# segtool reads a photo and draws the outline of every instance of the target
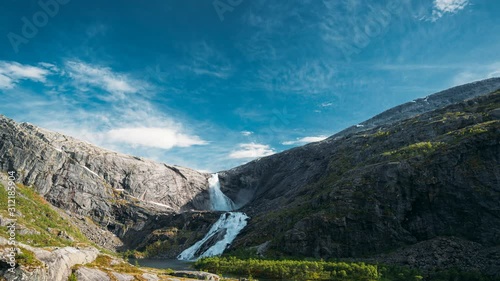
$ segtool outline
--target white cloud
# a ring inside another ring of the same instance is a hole
[[[327,136],[308,136],[310,137],[305,137],[292,141],[286,141],[281,144],[285,145],[289,145],[304,144],[308,143],[321,141],[327,138]]]
[[[431,19],[433,21],[435,21],[440,18],[446,13],[454,14],[463,9],[468,5],[469,5],[469,0],[434,0],[434,8]]]
[[[29,65],[24,65],[17,62],[0,61],[0,89],[11,89],[21,80],[30,80],[38,82],[46,82],[46,76],[52,72],[50,70],[40,67],[33,66]]]
[[[469,3],[469,0],[435,0],[434,3],[435,8],[440,11],[454,13],[465,8]]]
[[[143,84],[130,78],[126,75],[113,72],[110,68],[97,66],[75,61],[66,61],[66,67],[70,77],[84,90],[86,86],[91,86],[100,88],[112,94],[122,94],[135,93],[139,91],[139,86]]]
[[[38,65],[44,68],[48,69],[53,72],[56,73],[60,71],[58,67],[55,65],[51,63],[44,62],[40,62],[39,64],[38,62]]]
[[[324,102],[319,106],[324,107],[329,107],[333,105],[333,103],[331,102]]]
[[[125,143],[134,146],[141,146],[165,149],[170,149],[174,147],[187,147],[195,145],[204,145],[208,143],[197,136],[193,136],[182,133],[174,128],[152,128],[138,127],[136,128],[126,128],[114,129],[107,132],[106,135],[111,142]]]
[[[243,131],[240,133],[244,136],[249,136],[253,134],[253,132],[249,131]]]
[[[143,155],[150,151],[158,154],[176,147],[185,147],[208,144],[204,139],[190,132],[198,129],[188,120],[180,120],[169,117],[169,107],[159,107],[148,100],[144,95],[154,95],[155,87],[126,73],[117,73],[110,68],[86,63],[78,60],[70,60],[59,66],[41,61],[36,66],[22,65],[16,62],[0,62],[0,88],[13,87],[21,78],[45,82],[42,90],[33,91],[20,85],[16,91],[5,91],[6,102],[0,105],[0,110],[11,117],[26,119],[35,124],[47,129],[57,131],[112,150]],[[53,86],[54,81],[44,78],[49,75],[58,75],[57,85]],[[17,115],[13,109],[17,107],[29,110]],[[99,102],[92,101],[92,97],[102,98]],[[150,92],[143,91],[145,88],[154,90]],[[110,95],[102,97],[103,92]],[[77,94],[83,91],[87,94]],[[88,105],[82,108],[82,104]]]
[[[255,158],[267,156],[274,154],[276,152],[268,145],[259,144],[253,143],[245,143],[239,145],[239,150],[234,151],[229,154],[229,157],[233,159],[251,158]]]

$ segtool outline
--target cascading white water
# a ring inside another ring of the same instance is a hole
[[[247,219],[249,218],[245,213],[239,212],[228,212],[221,215],[217,222],[214,223],[206,235],[200,240],[177,256],[178,260],[194,260],[205,257],[221,255],[224,251],[233,241],[239,233],[247,224]],[[231,211],[235,209],[235,203],[221,191],[220,186],[219,178],[217,173],[214,173],[208,181],[211,206],[211,209],[215,211]]]
[[[210,229],[204,237],[189,248],[183,251],[177,258],[180,260],[195,260],[203,257],[207,257],[221,255],[224,251],[232,242],[243,228],[247,225],[247,219],[249,218],[246,214],[239,212],[229,212],[221,215],[219,219]],[[223,232],[224,236],[204,251],[200,253],[200,250],[205,243]]]
[[[212,210],[219,211],[231,211],[235,209],[235,203],[221,191],[220,186],[219,178],[217,172],[211,176],[208,181],[209,185],[209,192]]]

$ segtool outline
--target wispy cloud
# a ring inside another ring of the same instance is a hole
[[[474,66],[472,65],[469,67],[464,68],[453,77],[451,82],[451,86],[461,85],[467,83],[484,79],[496,77],[500,77],[500,62],[495,62],[490,64],[484,65],[478,65]]]
[[[271,155],[275,153],[275,151],[268,145],[253,143],[245,143],[239,145],[239,149],[234,151],[229,154],[229,158],[236,159],[253,158],[257,158]]]
[[[126,73],[118,73],[109,67],[87,63],[77,60],[71,60],[59,65],[40,63],[37,67],[22,65],[16,62],[0,62],[0,83],[6,86],[2,94],[6,99],[0,108],[6,114],[8,110],[20,107],[31,109],[22,117],[42,127],[70,135],[106,148],[130,153],[130,148],[139,153],[148,149],[169,150],[176,147],[188,147],[198,145],[204,145],[209,143],[191,132],[193,128],[184,120],[177,120],[172,118],[143,96],[142,91],[150,86],[148,81],[144,81]],[[21,84],[13,90],[12,86],[21,79],[28,79],[43,82],[41,90],[33,91]],[[91,97],[107,97],[95,101]],[[50,80],[46,77],[51,73]],[[83,91],[84,95],[76,94]]]
[[[113,129],[107,132],[106,135],[111,142],[122,143],[134,146],[142,146],[165,149],[170,149],[174,147],[189,147],[195,145],[204,145],[208,143],[197,136],[195,136],[184,134],[172,128],[156,128],[138,127],[136,128],[125,128]]]
[[[434,7],[431,20],[435,21],[440,18],[445,14],[447,13],[454,14],[462,10],[468,5],[469,5],[469,0],[434,0],[433,5],[434,3]]]
[[[322,136],[311,136],[295,139],[297,140],[290,141],[286,141],[281,144],[285,145],[293,145],[304,144],[308,143],[321,141],[327,138],[327,136],[320,135]]]
[[[122,94],[135,93],[139,91],[140,85],[145,83],[132,79],[124,74],[115,73],[108,67],[93,65],[78,61],[67,61],[65,66],[69,75],[80,89],[85,91],[90,86],[102,89],[112,94]]]
[[[7,61],[0,61],[0,89],[10,89],[14,88],[17,83],[21,80],[30,80],[38,82],[45,82],[47,76],[51,73],[50,69],[46,68],[42,64],[41,67],[21,64],[17,62]]]
[[[232,65],[228,59],[214,47],[205,42],[204,40],[193,45],[190,49],[189,57],[190,61],[185,64],[179,66],[180,69],[186,71],[190,72],[196,75],[206,75],[218,78],[225,79],[229,77],[232,73],[233,68]]]
[[[249,131],[243,131],[240,133],[244,136],[249,136],[253,134],[253,132]]]

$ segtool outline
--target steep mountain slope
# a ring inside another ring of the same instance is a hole
[[[241,166],[220,173],[221,182],[223,190],[228,195],[239,205],[243,205],[265,193],[266,199],[271,199],[275,196],[281,196],[286,192],[316,181],[326,170],[329,160],[329,156],[335,154],[334,146],[350,140],[341,138],[378,127],[388,126],[396,122],[468,99],[490,93],[500,88],[500,78],[493,78],[464,85],[439,92],[430,96],[400,105],[390,109],[356,126],[350,127],[336,134],[321,142],[309,144],[256,160]]]
[[[0,164],[3,171],[10,169],[25,171],[19,175],[19,180],[28,185],[33,185],[38,188],[38,192],[57,205],[65,206],[71,210],[81,213],[95,212],[97,216],[105,216],[109,214],[109,201],[116,197],[114,193],[123,192],[142,201],[148,202],[172,211],[179,211],[183,208],[193,208],[204,209],[206,206],[196,204],[192,199],[207,188],[207,175],[190,169],[175,166],[171,166],[106,150],[78,140],[56,133],[44,130],[27,123],[17,124],[1,115],[0,120],[0,132],[2,139],[0,150]]]
[[[0,115],[0,171],[17,171],[17,180],[27,186],[31,186],[48,201],[55,206],[69,211],[77,223],[88,218],[101,227],[119,236],[125,243],[125,247],[134,247],[155,230],[162,227],[159,222],[178,220],[176,214],[189,209],[206,210],[210,208],[208,197],[208,175],[189,169],[155,162],[106,150],[61,134],[48,131],[26,123],[19,124],[5,117]],[[121,245],[108,243],[114,235],[108,232],[97,234],[94,229],[84,223],[79,223],[85,233],[95,242],[105,247],[112,249]],[[210,224],[211,220],[207,221],[200,217],[202,222]]]
[[[252,217],[249,225],[235,243],[235,248],[256,246],[265,242],[275,254],[329,258],[346,257],[366,257],[444,236],[455,236],[466,242],[471,241],[487,249],[497,249],[489,252],[490,260],[500,253],[500,141],[500,91],[431,111],[408,118],[407,112],[401,117],[384,114],[378,115],[390,121],[381,126],[368,126],[361,131],[347,130],[321,142],[311,144],[258,160],[220,174],[223,191],[240,202],[249,201],[242,209]],[[497,84],[499,78],[482,82]],[[375,119],[366,123],[378,124]],[[253,196],[243,199],[241,194]],[[495,264],[497,272],[500,268],[500,264]]]
[[[452,261],[465,261],[472,251],[478,255],[467,267],[478,269],[493,268],[493,273],[500,273],[500,238],[500,92],[500,78],[494,78],[458,87],[396,107],[334,135],[324,141],[310,144],[257,160],[219,174],[222,191],[252,218],[232,246],[233,249],[255,249],[267,255],[286,255],[331,258],[357,258],[382,260],[397,263],[409,263],[404,257],[412,256],[422,260],[430,260],[420,254],[437,255],[445,254],[446,266],[462,265]],[[163,164],[102,149],[87,143],[25,123],[19,124],[0,115],[0,171],[17,171],[18,181],[33,188],[52,204],[67,211],[69,216],[93,242],[111,249],[135,249],[171,259],[203,237],[221,214],[211,210],[208,188],[208,175],[185,168]],[[450,248],[458,249],[456,255],[447,255]],[[88,220],[96,224],[89,228]],[[121,240],[116,243],[109,243],[117,238]]]

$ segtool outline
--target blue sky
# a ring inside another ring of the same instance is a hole
[[[500,2],[495,0],[404,0],[400,1],[324,0],[265,1],[261,0],[104,1],[89,0],[4,0],[0,4],[0,113],[21,122],[27,122],[76,137],[113,150],[206,171],[222,170],[305,143],[322,139],[396,105],[463,83],[500,75]]]

